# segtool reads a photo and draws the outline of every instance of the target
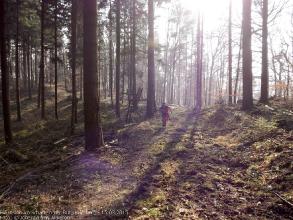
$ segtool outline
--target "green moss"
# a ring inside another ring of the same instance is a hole
[[[240,141],[242,142],[255,141],[271,134],[272,134],[278,130],[276,122],[272,121],[269,121],[263,117],[259,117],[255,121],[254,120],[252,125],[238,136]]]
[[[28,130],[29,129],[25,129],[21,130],[14,135],[20,138],[25,138],[31,135],[33,132]]]
[[[161,216],[161,210],[158,208],[149,208],[151,209],[147,210],[146,214],[150,217],[152,217],[157,218]]]
[[[262,117],[260,117],[255,121],[254,126],[255,124],[255,129],[259,131],[267,132],[268,133],[273,131],[277,129],[277,125],[276,122],[272,121],[269,121]]]
[[[158,204],[161,203],[166,200],[166,196],[164,192],[159,190],[154,192],[148,198],[141,200],[138,201],[137,204],[140,207],[150,209],[154,207]]]

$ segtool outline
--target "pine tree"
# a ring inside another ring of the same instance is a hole
[[[245,110],[249,110],[253,107],[252,76],[252,61],[251,40],[251,0],[243,0],[243,101],[242,108]]]
[[[262,65],[261,84],[261,93],[260,102],[265,103],[269,102],[268,101],[268,83],[269,85],[268,78],[268,41],[267,43],[268,37],[268,0],[262,0],[263,5],[262,6]]]
[[[72,103],[71,122],[71,132],[73,135],[74,131],[74,124],[76,123],[77,119],[77,105],[76,86],[76,37],[77,37],[76,33],[77,11],[77,4],[76,0],[72,0],[72,5],[71,24],[71,53],[72,57],[71,58],[72,78]]]
[[[113,26],[112,9],[112,0],[110,0],[110,7],[108,16],[109,20],[109,89],[111,101],[112,108],[114,104],[113,103],[113,45],[112,32]]]
[[[44,68],[45,64],[44,51],[45,50],[44,45],[44,29],[45,11],[45,0],[42,0],[41,3],[41,49],[40,68],[40,76],[39,74],[40,81],[39,85],[40,91],[40,96],[41,114],[41,118],[44,119],[45,119],[45,72]]]
[[[58,8],[58,0],[55,0],[54,20],[54,75],[55,81],[54,79],[55,85],[55,109],[54,107],[55,114],[55,118],[58,119],[58,74],[57,76],[58,71],[57,67],[58,61],[58,55],[57,40],[58,36],[57,29],[58,22],[57,24]]]
[[[85,149],[88,151],[95,151],[97,147],[101,146],[102,140],[102,135],[99,123],[99,107],[97,93],[97,4],[96,0],[87,0],[86,4],[83,4],[83,19],[84,35],[83,44],[84,52],[83,50],[84,88],[84,113],[85,135]]]
[[[5,1],[1,0],[0,3],[0,43],[1,65],[2,87],[2,100],[3,110],[4,126],[4,130],[5,142],[7,143],[11,143],[12,141],[11,123],[10,114],[9,93],[9,74],[7,66],[7,61],[6,40],[6,34],[5,11]]]
[[[228,75],[228,96],[229,94],[228,101],[229,105],[232,105],[232,0],[230,0],[229,9],[229,32],[228,30],[229,34],[228,33],[229,37],[229,52],[228,56],[229,64],[228,70],[229,68]]]
[[[116,103],[115,107],[116,115],[119,119],[120,117],[120,30],[120,11],[121,9],[120,0],[116,0]]]
[[[16,76],[15,84],[16,82],[15,87],[16,91],[15,92],[16,97],[17,115],[17,121],[21,121],[21,108],[20,97],[19,78],[19,16],[20,0],[17,0],[16,3],[16,30],[15,49],[15,78]]]
[[[154,49],[155,45],[154,38],[154,1],[152,0],[148,0],[148,28],[149,32],[148,37],[148,80],[147,101],[147,107],[146,116],[149,118],[153,116],[156,110],[155,89],[155,70]]]

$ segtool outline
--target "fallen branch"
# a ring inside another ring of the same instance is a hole
[[[57,145],[66,141],[67,139],[68,138],[63,138],[59,140],[55,142],[54,141],[54,145]]]
[[[274,194],[284,202],[288,205],[292,207],[293,207],[293,204],[277,193],[275,192],[272,193]]]

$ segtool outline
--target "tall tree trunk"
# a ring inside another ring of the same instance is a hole
[[[115,99],[116,103],[115,107],[116,115],[119,119],[120,117],[120,8],[121,10],[120,0],[116,0],[116,101]]]
[[[263,0],[262,3],[262,28],[262,65],[261,84],[261,93],[260,102],[265,103],[269,102],[268,101],[268,83],[269,85],[268,78],[268,0]]]
[[[101,146],[102,142],[102,130],[99,121],[99,105],[97,95],[97,0],[87,0],[87,4],[83,4],[83,23],[84,30],[83,47],[83,51],[84,89],[84,113],[85,135],[85,149],[88,151],[95,151],[97,147]]]
[[[51,90],[52,87],[52,66],[50,61],[53,59],[53,52],[51,48],[49,51],[49,59],[48,66],[48,70],[49,84]]]
[[[134,110],[137,110],[138,106],[138,101],[136,95],[136,0],[132,0],[132,36],[132,40],[131,63],[131,70],[133,81],[132,89],[133,99],[133,104]]]
[[[251,0],[243,0],[243,107],[242,105],[243,110],[249,110],[253,107],[252,76],[252,61],[251,40]]]
[[[228,77],[228,96],[229,94],[228,100],[228,104],[231,105],[232,105],[232,0],[230,0],[229,11],[229,44],[229,51],[228,60],[229,64],[228,70],[229,68]]]
[[[178,43],[179,46],[178,59],[177,80],[177,96],[176,101],[178,105],[180,105],[180,101],[181,91],[180,93],[181,85],[181,41],[180,26],[178,32],[179,32]]]
[[[35,88],[38,88],[38,81],[39,77],[38,70],[39,72],[38,68],[37,55],[37,49],[35,46],[34,61],[34,66],[35,64],[34,71],[35,79],[34,84]]]
[[[175,45],[173,52],[172,68],[171,78],[170,87],[171,85],[170,92],[170,101],[173,105],[174,103],[174,87],[175,75],[176,59],[176,49],[177,49]],[[177,33],[176,35],[176,40],[177,38]]]
[[[202,39],[201,34],[202,30],[201,25],[201,17],[202,16],[198,15],[197,35],[197,62],[196,81],[196,102],[195,111],[197,112],[201,110],[202,106]]]
[[[26,56],[27,58],[26,48],[26,44],[25,40],[23,40],[22,47],[22,68],[23,84],[23,88],[25,93],[27,94],[28,92],[28,87],[27,70],[27,60]]]
[[[148,0],[148,27],[149,31],[148,38],[148,80],[147,101],[147,107],[146,116],[149,118],[153,116],[156,110],[155,89],[155,70],[154,49],[155,44],[154,39],[154,1],[152,0]]]
[[[6,35],[5,31],[6,27],[5,20],[5,1],[1,0],[3,1],[0,1],[0,44],[1,64],[2,88],[2,102],[3,110],[4,126],[4,130],[5,142],[9,144],[10,143],[12,142],[11,121],[10,116],[9,91],[9,75],[7,69],[7,61],[6,40]]]
[[[287,72],[287,79],[286,88],[284,96],[285,96],[288,101],[289,99],[289,95],[290,81],[290,65],[288,65]]]
[[[169,42],[169,32],[170,22],[168,18],[167,33],[167,39],[165,53],[165,65],[164,72],[163,87],[163,102],[166,102],[166,86],[167,80],[166,82],[167,78],[168,64],[168,58]]]
[[[77,120],[76,109],[77,111],[77,106],[76,87],[76,31],[77,11],[77,4],[76,0],[72,0],[72,5],[71,24],[71,52],[72,58],[71,58],[72,78],[72,103],[71,122],[71,132],[73,135],[74,131],[74,124],[75,124]]]
[[[234,104],[238,103],[237,102],[237,96],[238,86],[240,71],[240,63],[241,57],[242,43],[242,39],[243,31],[241,26],[241,28],[240,38],[239,45],[238,61],[237,64],[236,77],[235,81],[234,94]]]
[[[42,0],[41,5],[41,49],[40,68],[40,77],[39,75],[40,81],[40,86],[39,84],[40,90],[40,95],[41,113],[41,118],[44,119],[45,119],[45,74],[44,69],[45,65],[44,52],[44,26],[45,4],[45,0]]]
[[[30,46],[29,44],[30,40],[29,40],[27,44],[26,53],[28,54],[26,55],[27,61],[27,78],[28,86],[27,84],[28,88],[28,97],[31,101],[32,97],[31,86],[31,72],[30,57]],[[28,39],[30,39],[30,38],[29,36]]]
[[[187,106],[188,92],[188,80],[189,76],[188,71],[188,43],[187,38],[188,38],[186,34],[186,38],[185,53],[185,68],[184,83],[184,91],[183,95],[184,99],[183,104],[185,106]]]
[[[80,71],[80,100],[83,100],[83,69],[81,66]]]
[[[55,72],[54,76],[55,80],[54,79],[55,87],[55,109],[54,107],[55,113],[55,117],[58,121],[58,77],[57,73],[58,69],[57,70],[58,64],[58,60],[57,37],[57,24],[58,26],[57,22],[58,4],[58,0],[55,0],[55,4],[54,19],[54,54],[54,72]]]
[[[67,66],[66,68],[66,63],[65,50],[62,51],[62,55],[63,59],[62,57],[63,63],[63,70],[64,84],[65,91],[67,91],[67,76],[66,72],[68,72],[66,70]]]
[[[113,103],[113,46],[112,31],[113,27],[112,8],[112,3],[111,5],[112,0],[110,0],[109,20],[109,87],[111,102],[112,108],[114,104]]]
[[[31,83],[31,89],[34,89],[34,76],[35,78],[34,74],[34,70],[33,55],[33,47],[34,46],[30,45],[30,69],[31,81],[30,85]]]
[[[127,9],[128,8],[124,7],[124,18],[123,33],[123,65],[122,82],[122,86],[121,91],[122,93],[121,102],[124,103],[125,85],[125,81],[126,69],[126,54],[127,56],[126,49],[128,48],[127,45],[127,27]]]
[[[16,85],[15,90],[16,88],[16,94],[15,92],[16,98],[17,116],[17,121],[21,121],[21,109],[20,96],[19,79],[19,9],[20,5],[19,0],[17,0],[16,5],[16,32],[15,49],[15,68],[16,82],[15,80]]]

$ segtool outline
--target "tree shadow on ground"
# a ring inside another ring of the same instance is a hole
[[[186,118],[181,127],[172,132],[169,136],[169,141],[167,142],[163,151],[156,155],[150,166],[144,173],[142,177],[137,184],[136,188],[130,193],[124,197],[122,201],[117,201],[115,207],[126,207],[127,210],[131,210],[131,209],[138,200],[148,197],[150,193],[149,188],[151,183],[155,180],[154,175],[158,173],[161,167],[161,164],[172,156],[176,152],[178,153],[175,148],[177,144],[181,141],[181,138],[185,133],[188,127],[192,122],[191,118],[193,117],[190,113]],[[165,128],[161,128],[154,133],[157,135],[161,135],[165,130]],[[102,215],[98,218],[106,217]],[[131,158],[132,156],[130,153],[129,157]]]

